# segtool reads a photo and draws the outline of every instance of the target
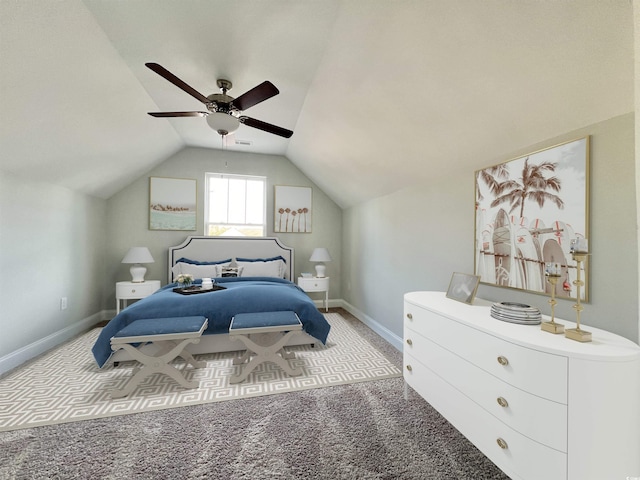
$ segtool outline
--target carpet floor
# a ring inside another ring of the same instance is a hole
[[[432,479],[507,480],[506,476],[419,396],[410,390],[407,401],[403,396],[403,380],[397,377],[386,379],[192,406],[4,432],[0,433],[0,478],[5,479],[218,479]],[[402,355],[365,326],[348,315],[344,315],[347,322],[397,367],[401,367]]]

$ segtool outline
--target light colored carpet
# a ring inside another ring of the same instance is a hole
[[[309,346],[293,347],[297,357],[291,363],[293,367],[301,367],[304,373],[298,377],[289,377],[272,363],[261,364],[243,383],[230,385],[228,379],[239,367],[231,364],[236,353],[221,353],[196,356],[198,360],[206,360],[207,366],[201,369],[186,369],[187,378],[201,381],[198,389],[184,389],[168,376],[159,374],[148,377],[129,397],[112,399],[109,392],[115,388],[121,388],[127,381],[134,363],[126,362],[115,368],[111,367],[100,370],[95,363],[90,350],[100,330],[95,329],[73,340],[0,380],[0,431],[5,431],[159,410],[331,386],[397,377],[401,376],[401,371],[368,341],[360,335],[338,313],[327,313],[326,317],[332,327],[326,346],[313,348]]]

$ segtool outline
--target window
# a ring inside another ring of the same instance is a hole
[[[205,173],[205,208],[204,233],[208,236],[265,236],[266,228],[266,177]]]

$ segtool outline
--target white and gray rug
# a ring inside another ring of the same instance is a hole
[[[332,327],[327,345],[314,348],[308,346],[294,347],[296,359],[291,361],[293,367],[301,367],[304,373],[298,377],[289,377],[272,363],[261,364],[243,383],[230,385],[228,379],[239,367],[232,364],[235,353],[224,353],[201,355],[196,358],[208,362],[205,368],[186,371],[187,378],[200,381],[199,389],[184,389],[166,375],[157,374],[149,377],[129,396],[121,399],[112,399],[109,392],[115,388],[121,388],[129,378],[133,362],[126,362],[116,368],[110,367],[100,370],[95,363],[90,350],[100,330],[95,329],[73,340],[0,380],[0,431],[4,431],[94,419],[244,398],[397,377],[401,376],[401,371],[380,352],[361,336],[338,313],[327,313],[327,318]]]

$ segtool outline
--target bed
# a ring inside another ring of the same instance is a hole
[[[128,353],[122,350],[113,353],[110,344],[111,337],[121,329],[137,320],[148,318],[180,317],[200,315],[209,318],[209,324],[199,343],[189,345],[186,350],[193,354],[198,354],[242,350],[241,343],[229,337],[228,331],[231,320],[235,314],[280,311],[295,311],[303,324],[303,331],[295,337],[287,345],[325,343],[330,329],[329,324],[310,298],[292,280],[294,276],[294,251],[273,237],[216,237],[190,236],[182,244],[168,248],[168,279],[173,279],[180,273],[192,273],[196,285],[201,284],[201,278],[211,277],[224,289],[191,295],[182,295],[173,291],[178,285],[174,283],[169,283],[153,294],[134,303],[120,312],[103,328],[92,349],[95,360],[100,367],[115,362],[130,360]],[[218,276],[235,274],[240,276]]]

